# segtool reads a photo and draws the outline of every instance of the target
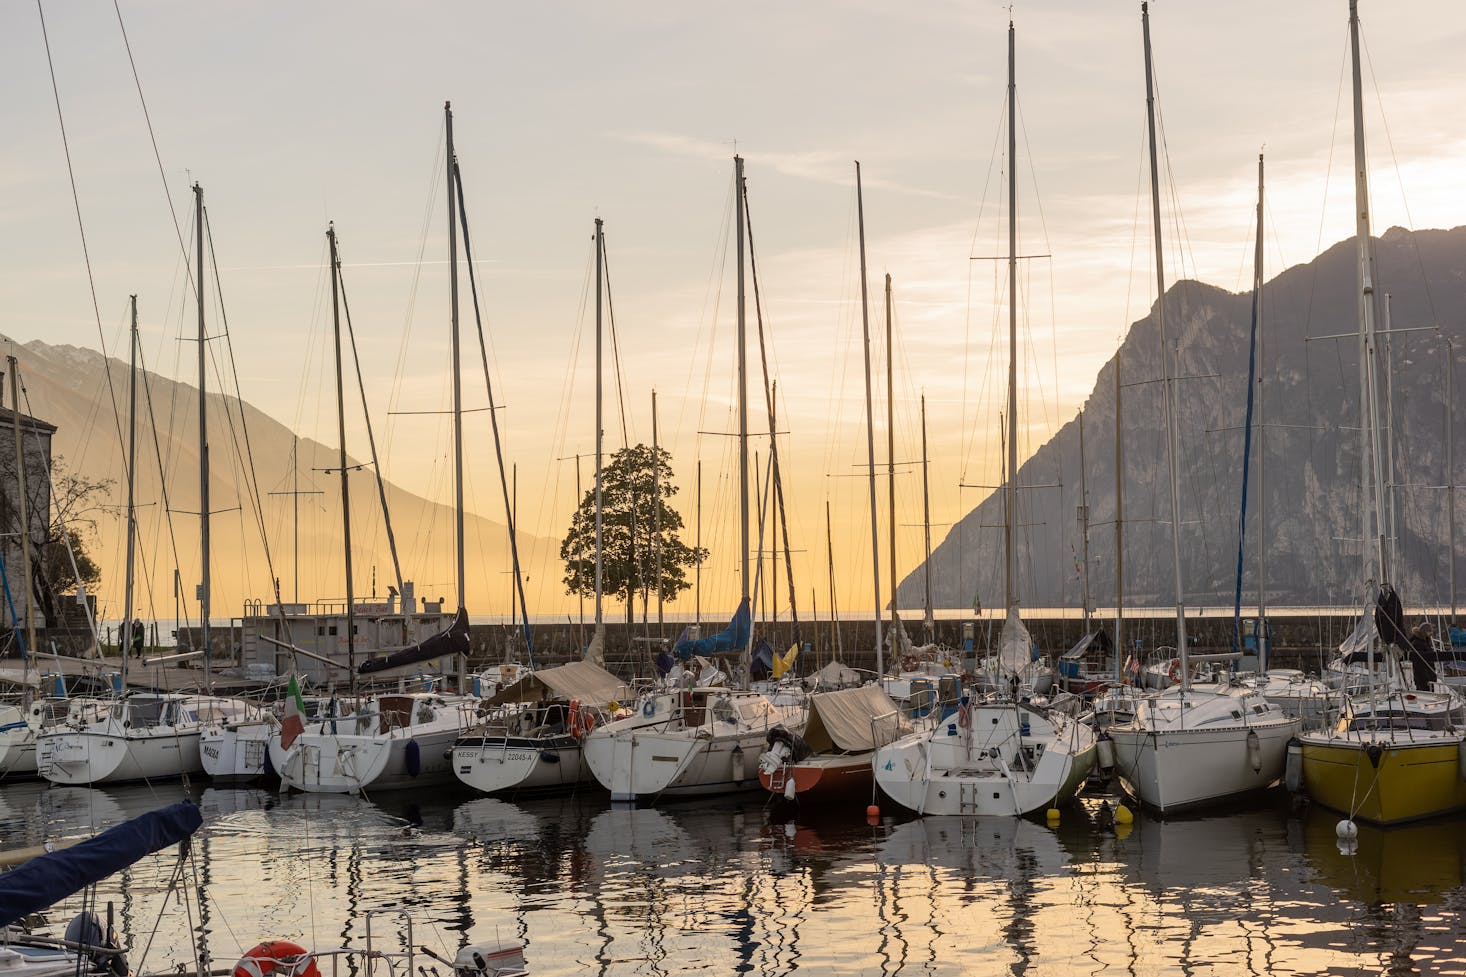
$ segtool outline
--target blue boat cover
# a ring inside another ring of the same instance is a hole
[[[694,656],[711,656],[745,648],[748,643],[751,631],[751,614],[749,600],[744,597],[727,628],[722,631],[704,638],[679,641],[675,647],[678,657],[685,661]]]
[[[189,801],[183,801],[115,826],[76,846],[37,857],[8,873],[0,874],[0,926],[9,925],[29,914],[45,909],[92,884],[110,876],[148,855],[191,836],[203,823],[198,806]]]

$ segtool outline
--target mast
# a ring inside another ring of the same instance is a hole
[[[333,309],[333,328],[336,365],[336,386],[338,413],[338,459],[340,475],[346,596],[346,642],[351,695],[356,695],[355,631],[354,604],[354,582],[352,554],[349,487],[344,412],[344,387],[342,362],[339,291],[338,281],[340,270],[336,236],[333,223],[328,226],[327,236],[330,254]]]
[[[131,320],[129,362],[129,420],[127,449],[126,558],[125,562],[126,572],[124,592],[124,628],[127,639],[119,641],[121,656],[121,683],[126,688],[127,664],[133,624],[136,534],[135,502],[136,422],[136,385],[138,338],[137,311],[137,296],[130,297]]]
[[[466,583],[464,541],[464,496],[462,422],[462,400],[460,356],[457,249],[457,212],[454,173],[456,158],[454,153],[451,102],[445,102],[446,154],[449,254],[451,349],[454,455],[456,581],[459,612],[466,611]]]
[[[1446,639],[1449,646],[1452,640],[1449,629],[1455,626],[1457,615],[1455,516],[1455,503],[1454,428],[1453,417],[1455,410],[1453,395],[1453,379],[1455,365],[1454,342],[1446,338],[1447,358],[1445,366],[1446,416],[1446,449],[1445,453],[1448,526],[1448,581],[1450,614]]]
[[[1237,556],[1234,596],[1234,652],[1240,655],[1242,648],[1241,619],[1249,478],[1254,425],[1260,438],[1263,430],[1260,397],[1262,388],[1261,364],[1264,360],[1260,354],[1262,297],[1264,158],[1258,154],[1258,186],[1252,305],[1243,452]],[[1259,671],[1266,672],[1266,654],[1263,648],[1265,624],[1265,522],[1258,533],[1258,611]],[[1261,459],[1266,449],[1259,446],[1259,497],[1266,492]],[[1258,411],[1256,426],[1253,421],[1255,401]]]
[[[748,448],[745,265],[745,244],[746,222],[744,200],[744,163],[742,157],[735,155],[735,186],[737,234],[737,345],[739,436],[741,582],[741,601],[751,600],[750,531]],[[752,630],[751,626],[743,651],[744,679],[746,683],[751,662]]]
[[[702,534],[702,462],[699,457],[696,466],[696,544],[699,555],[695,570],[695,623],[701,628],[701,581],[703,560],[701,556],[702,550],[701,544]]]
[[[1358,305],[1360,323],[1359,346],[1361,458],[1361,530],[1363,571],[1366,580],[1383,583],[1388,577],[1384,545],[1382,521],[1383,506],[1376,411],[1373,394],[1374,380],[1373,353],[1376,298],[1374,287],[1374,250],[1370,227],[1367,169],[1365,148],[1357,0],[1350,0],[1350,29],[1353,108],[1357,256],[1360,291]]]
[[[831,526],[830,503],[827,498],[826,503],[827,554],[828,558],[831,607],[831,622],[833,634],[834,650],[834,657],[842,660],[842,645],[839,625],[838,608],[835,585],[835,567],[833,551]]]
[[[863,211],[863,195],[860,163],[856,160],[857,208],[860,255],[861,306],[864,347],[865,391],[867,430],[868,463],[867,468],[870,503],[874,593],[875,647],[877,675],[885,675],[883,654],[879,548],[873,425],[873,403],[871,369],[871,356],[865,238]]]
[[[209,494],[210,478],[206,409],[206,350],[204,268],[203,193],[200,185],[196,183],[193,188],[195,196],[196,239],[197,249],[196,257],[198,372],[199,382],[198,413],[200,467],[201,581],[198,591],[200,603],[202,647],[206,687],[211,687],[210,580],[210,506]]]
[[[1004,551],[1005,563],[1005,609],[1011,609],[1017,602],[1017,585],[1013,537],[1016,511],[1017,445],[1017,410],[1016,406],[1017,372],[1017,314],[1016,183],[1016,99],[1015,32],[1011,19],[1008,34],[1008,137],[1009,189],[1008,211],[1009,329],[1007,471],[1005,482]]]
[[[1181,525],[1179,481],[1179,451],[1176,414],[1179,406],[1175,398],[1176,385],[1172,361],[1167,348],[1164,263],[1161,234],[1160,197],[1151,46],[1147,3],[1142,3],[1149,145],[1149,159],[1157,284],[1157,312],[1164,381],[1163,392],[1167,433],[1167,454],[1171,508],[1174,594],[1177,629],[1177,649],[1181,664],[1181,684],[1183,692],[1190,689],[1180,542]]]
[[[922,455],[923,524],[924,534],[924,561],[923,565],[924,583],[924,626],[926,643],[933,643],[935,628],[930,566],[931,556],[931,528],[929,494],[929,463],[927,449],[927,439],[925,397],[924,392],[921,397]]]
[[[891,595],[890,635],[893,660],[897,660],[901,650],[899,646],[900,624],[898,605],[896,598],[898,584],[897,575],[894,446],[893,323],[892,277],[888,272],[885,276],[885,309],[886,329],[888,426],[888,485],[889,559],[892,584]]]
[[[1123,532],[1124,516],[1124,461],[1122,431],[1122,387],[1121,368],[1123,349],[1123,339],[1114,359],[1115,419],[1114,441],[1115,471],[1115,604],[1114,616],[1115,678],[1117,684],[1123,683],[1124,649],[1122,642],[1124,595],[1124,536]]]
[[[20,423],[18,358],[10,354],[7,358],[11,380],[11,401],[13,433],[17,479],[19,534],[23,576],[26,597],[23,605],[25,617],[26,649],[28,659],[36,653],[34,618],[34,601],[36,589],[32,579],[31,547],[33,542],[28,509],[28,490],[23,451],[22,428]]]
[[[595,221],[596,279],[596,337],[595,350],[596,366],[595,411],[595,581],[594,635],[601,635],[603,630],[603,461],[603,396],[602,377],[603,333],[603,221],[598,216]]]
[[[1266,363],[1265,348],[1266,333],[1263,328],[1264,246],[1264,157],[1259,153],[1258,172],[1257,230],[1254,260],[1254,319],[1257,323],[1257,345],[1259,365],[1256,379],[1258,456],[1258,533],[1257,637],[1260,671],[1267,672],[1270,655],[1270,631],[1267,624],[1267,524],[1265,463],[1267,455],[1266,440],[1265,397],[1266,387],[1261,376]]]
[[[1079,509],[1079,525],[1081,540],[1081,573],[1083,626],[1085,634],[1089,634],[1090,626],[1089,555],[1088,522],[1089,514],[1087,498],[1087,488],[1084,431],[1084,412],[1080,411],[1078,419],[1080,465],[1080,485],[1081,499]]]
[[[660,512],[661,508],[661,499],[659,473],[660,469],[657,406],[657,395],[654,388],[652,394],[653,469],[653,496],[654,576],[658,599],[657,606],[658,638],[663,638],[664,614],[662,587],[662,557]]]

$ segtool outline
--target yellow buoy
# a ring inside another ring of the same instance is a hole
[[[1116,840],[1123,840],[1129,836],[1133,829],[1133,824],[1127,823],[1117,824],[1115,831]]]
[[[1118,804],[1115,810],[1114,817],[1116,824],[1133,824],[1134,816],[1130,810],[1123,804]]]
[[[1057,823],[1061,817],[1061,812],[1055,808],[1051,808],[1046,811],[1046,818],[1049,823]]]

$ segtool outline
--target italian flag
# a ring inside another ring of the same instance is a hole
[[[297,737],[304,732],[304,718],[305,707],[296,677],[292,675],[289,681],[284,707],[281,735],[281,747],[288,750]]]

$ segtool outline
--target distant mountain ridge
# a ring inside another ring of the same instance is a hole
[[[1265,412],[1266,436],[1254,438],[1243,585],[1244,605],[1256,600],[1259,532],[1265,534],[1268,601],[1290,605],[1357,604],[1365,586],[1360,562],[1360,475],[1356,245],[1351,238],[1333,246],[1310,263],[1289,268],[1264,285],[1260,401]],[[1458,486],[1466,453],[1466,397],[1460,386],[1466,330],[1466,227],[1410,232],[1394,227],[1377,240],[1377,289],[1389,294],[1391,338],[1397,525],[1393,582],[1408,604],[1448,603],[1445,449],[1445,339],[1454,340],[1458,365],[1454,440]],[[1165,294],[1168,330],[1177,344],[1180,411],[1183,580],[1190,605],[1231,605],[1235,581],[1252,293],[1234,294],[1203,283],[1182,280]],[[1089,514],[1089,587],[1092,606],[1116,603],[1115,357],[1103,367],[1081,412],[1018,468],[1019,602],[1028,607],[1080,606],[1079,427],[1083,422]],[[1125,603],[1137,606],[1172,605],[1169,483],[1160,395],[1158,331],[1155,310],[1131,326],[1118,353],[1122,383]],[[994,493],[956,523],[931,556],[934,603],[940,607],[1003,606],[1002,533],[1003,493]],[[903,609],[923,606],[923,574],[920,566],[899,585],[898,602]],[[1466,528],[1457,531],[1456,572],[1466,582]],[[1466,523],[1466,494],[1457,489],[1457,519]],[[1055,483],[1062,488],[1025,491],[1020,486]],[[1259,472],[1266,470],[1265,494],[1259,495]]]
[[[248,402],[209,393],[212,526],[212,617],[239,616],[246,601],[271,600],[270,576],[246,485],[238,418],[246,419],[273,555],[273,567],[287,602],[294,596],[291,485],[292,431]],[[33,340],[16,346],[31,412],[58,427],[53,448],[67,470],[90,480],[114,483],[104,508],[89,513],[96,525],[93,554],[105,573],[99,598],[103,616],[120,616],[123,595],[125,467],[104,368],[109,372],[125,428],[128,365],[94,350]],[[143,385],[139,383],[137,510],[139,541],[138,599],[141,617],[173,618],[175,562],[188,614],[198,617],[193,585],[200,579],[197,387],[149,372],[147,379],[163,462],[154,446]],[[301,501],[299,594],[302,601],[341,599],[345,592],[338,479],[318,470],[339,467],[338,448],[302,438],[299,442],[301,488],[323,490]],[[405,578],[416,582],[418,598],[453,601],[453,550],[452,509],[391,484],[386,487]],[[351,475],[355,590],[358,597],[385,596],[394,580],[373,472],[369,463]],[[504,573],[511,565],[505,526],[469,513],[465,527],[471,612],[508,613]],[[163,484],[167,480],[177,559],[163,522]],[[521,552],[548,552],[554,545],[520,532]]]

